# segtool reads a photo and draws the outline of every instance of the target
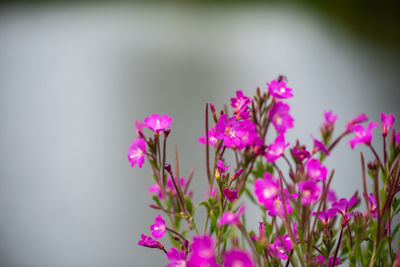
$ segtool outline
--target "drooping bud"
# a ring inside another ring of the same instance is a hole
[[[237,170],[231,178],[232,181],[234,181],[240,176],[243,171],[243,169],[238,169],[240,170]]]
[[[150,204],[149,206],[154,209],[158,210],[162,208],[161,207],[155,204]]]
[[[217,113],[215,107],[213,103],[209,103],[210,108],[213,118],[216,124],[218,121]]]
[[[165,164],[164,167],[166,171],[167,169],[167,172],[171,174],[172,172],[171,164]]]

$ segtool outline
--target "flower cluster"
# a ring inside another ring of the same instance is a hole
[[[309,148],[298,140],[287,141],[287,132],[295,126],[287,99],[293,98],[293,89],[288,87],[286,77],[280,76],[266,84],[264,90],[258,88],[252,98],[239,91],[230,99],[231,109],[218,110],[213,104],[206,104],[204,135],[197,140],[205,147],[207,188],[203,201],[196,205],[192,202],[194,193],[190,186],[195,170],[181,177],[178,152],[176,146],[172,163],[167,156],[167,141],[171,131],[172,118],[166,115],[153,114],[142,121],[136,121],[136,138],[129,147],[128,159],[132,167],[142,168],[145,161],[149,162],[154,182],[149,184],[148,190],[154,202],[149,206],[159,212],[150,226],[151,237],[143,234],[138,245],[164,251],[168,267],[207,266],[245,267],[282,266],[337,266],[345,263],[351,266],[400,266],[400,252],[395,250],[400,225],[395,219],[400,210],[400,132],[394,129],[395,118],[393,114],[381,113],[380,135],[383,141],[382,151],[377,151],[374,146],[374,130],[379,127],[377,122],[372,121],[363,113],[348,121],[345,128],[337,135],[335,129],[338,116],[331,110],[324,111],[319,138],[311,136],[313,145]],[[364,153],[361,154],[362,195],[357,191],[348,198],[337,198],[337,193],[330,186],[336,170],[326,164],[325,159],[330,157],[338,144],[347,137],[350,150],[363,145],[372,153],[372,161],[365,162]],[[247,217],[245,201],[260,210],[260,217]],[[201,210],[205,211],[205,224],[202,228],[197,225],[195,217]],[[372,189],[368,188],[367,176],[372,177]],[[257,235],[251,228],[252,223],[258,225]],[[144,133],[146,128],[150,131],[150,135]],[[170,243],[163,242],[166,237]]]

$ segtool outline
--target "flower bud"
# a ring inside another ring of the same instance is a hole
[[[165,170],[167,170],[168,173],[169,171],[170,175],[172,171],[171,164],[165,164],[164,166]]]
[[[238,169],[240,170],[237,170],[234,174],[231,179],[233,180],[231,181],[235,181],[238,177],[239,176],[240,176],[243,171],[243,169]]]
[[[165,129],[163,130],[165,138],[167,138],[169,135],[171,131],[171,129]]]
[[[158,210],[162,208],[161,207],[157,205],[153,204],[150,204],[149,206],[154,209]]]

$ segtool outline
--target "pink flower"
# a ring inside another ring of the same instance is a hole
[[[283,135],[282,134],[278,136],[277,136],[275,140],[272,144],[268,146],[266,153],[265,151],[265,156],[268,162],[273,162],[275,161],[284,154],[284,150],[290,145],[290,143],[286,143],[285,145],[285,139]]]
[[[363,128],[365,127],[361,125],[358,125],[354,126],[355,136],[353,139],[349,140],[349,143],[351,146],[353,150],[355,146],[363,143],[367,145],[370,145],[372,140],[373,135],[372,134],[373,129],[377,127],[379,125],[375,122],[373,121],[371,121],[367,127],[367,129]]]
[[[221,115],[216,125],[215,130],[215,137],[218,139],[223,139],[224,144],[228,147],[239,146],[241,143],[241,137],[243,137],[246,133],[246,131],[242,125],[242,123],[238,121],[236,121],[234,117],[230,118],[227,122],[227,114],[222,114],[224,115]]]
[[[230,167],[230,165],[224,166],[224,162],[220,160],[218,162],[217,160],[216,173],[216,178],[218,178],[225,174],[225,173]]]
[[[285,217],[287,215],[291,214],[293,210],[292,205],[291,207],[289,198],[296,198],[294,197],[298,195],[293,194],[293,196],[287,195],[285,197],[285,201],[283,204],[281,196],[279,195],[275,198],[273,202],[270,202],[266,203],[265,208],[269,211],[268,214],[270,216],[277,216],[277,215],[281,216],[281,215]],[[286,208],[286,212],[288,213],[285,213],[285,206]]]
[[[390,128],[393,126],[395,119],[394,115],[392,114],[387,115],[387,114],[381,112],[381,116],[382,130],[382,135],[385,137],[388,133]]]
[[[135,139],[132,143],[129,148],[128,156],[128,160],[130,161],[132,167],[133,167],[137,164],[139,168],[141,168],[144,162],[145,155],[146,151],[146,144],[144,139],[142,138],[138,138],[140,139]]]
[[[279,133],[283,134],[285,133],[287,129],[289,129],[293,127],[294,121],[293,117],[289,114],[290,108],[290,106],[280,101],[277,101],[273,106],[269,112],[268,117],[269,115],[269,118],[272,122],[275,128]]]
[[[139,137],[143,137],[144,135],[142,131],[143,125],[141,122],[142,121],[137,121],[139,120],[135,121],[136,131],[137,136]]]
[[[371,212],[372,217],[375,218],[377,217],[377,204],[375,195],[372,193],[370,193],[368,197],[369,207],[369,208]]]
[[[234,202],[238,197],[238,190],[231,190],[228,188],[224,188],[223,191],[224,196],[231,202]]]
[[[329,188],[326,196],[327,201],[331,202],[335,202],[337,201],[337,197],[335,191],[330,189]]]
[[[300,146],[300,148],[299,149],[297,145],[293,148],[292,152],[293,156],[298,159],[298,160],[302,162],[304,160],[310,158],[311,154],[305,149],[305,146]]]
[[[338,117],[337,115],[333,114],[332,110],[329,110],[324,112],[325,121],[322,122],[322,126],[325,127],[333,126],[331,127],[333,127]]]
[[[308,205],[312,203],[313,202],[317,202],[320,196],[321,192],[321,190],[316,183],[312,180],[306,180],[308,181],[303,181],[298,183],[299,192],[303,193],[302,194],[302,196],[301,203],[304,205]]]
[[[269,251],[270,255],[278,257],[280,259],[287,260],[289,251],[293,249],[293,247],[289,234],[287,234],[283,236],[279,236],[275,237],[274,243],[269,246],[270,250]]]
[[[244,205],[240,207],[236,213],[236,214],[229,211],[224,213],[220,219],[219,218],[218,223],[220,226],[225,225],[240,225],[240,217],[245,211],[245,207]]]
[[[354,126],[360,123],[364,122],[368,120],[368,117],[363,113],[361,114],[360,114],[351,120],[352,121],[347,122],[347,124],[345,132],[352,132],[354,130]]]
[[[260,145],[264,145],[263,140],[257,136],[257,125],[250,120],[240,121],[242,127],[245,131],[245,133],[240,139],[241,143],[235,147],[238,149],[242,149],[249,145],[255,146]],[[262,141],[262,144],[259,143]]]
[[[267,83],[269,93],[274,97],[278,99],[285,99],[293,97],[292,90],[292,89],[287,87],[286,83],[282,80],[280,81],[272,80],[271,83]]]
[[[214,248],[214,242],[212,238],[207,235],[202,236],[194,236],[191,246],[191,253],[190,257],[188,261],[188,267],[211,267],[220,266],[216,262],[216,258]]]
[[[319,160],[317,159],[310,159],[306,164],[306,172],[310,179],[317,180],[326,180],[327,172],[327,168],[321,164]]]
[[[279,193],[279,182],[274,180],[269,173],[265,173],[264,175],[264,179],[258,178],[254,183],[254,192],[257,198],[257,199],[260,204],[267,205],[273,202],[278,195]]]
[[[212,146],[216,146],[218,142],[218,140],[215,136],[215,129],[214,127],[210,129],[209,128],[208,134],[209,132],[209,145]],[[200,143],[205,144],[206,144],[206,135],[204,134],[202,138],[201,136],[198,140]]]
[[[231,104],[234,109],[234,113],[237,117],[239,119],[247,119],[250,117],[250,113],[248,111],[248,104],[252,102],[251,101],[249,98],[249,97],[244,96],[242,91],[240,90],[236,92],[237,98],[231,98]]]
[[[327,227],[332,218],[336,215],[337,211],[336,209],[332,208],[325,211],[320,211],[318,217],[318,219],[322,222],[325,227]],[[312,212],[312,215],[315,216],[317,215],[317,212]]]
[[[167,264],[166,267],[186,267],[186,259],[185,252],[184,250],[180,251],[172,247],[170,251],[167,254],[168,260],[172,263]]]
[[[157,193],[157,196],[161,199],[163,198],[163,194],[162,191],[159,186],[157,182],[156,181],[153,185],[148,188],[148,192],[151,194],[153,193]]]
[[[165,129],[170,129],[170,125],[172,121],[172,118],[165,114],[161,117],[157,114],[152,114],[151,117],[147,117],[145,118],[143,126],[145,126],[157,133],[159,133],[163,131]]]
[[[330,155],[330,153],[326,147],[322,142],[318,140],[313,137],[312,138],[314,142],[313,154],[314,153],[318,152],[316,151],[320,151],[322,152],[328,156]]]
[[[398,146],[400,146],[400,130],[395,136],[395,140]]]
[[[245,251],[240,250],[236,249],[234,249],[227,252],[223,255],[224,259],[224,267],[253,267],[254,265],[249,254]]]
[[[141,235],[142,241],[141,239],[138,243],[138,245],[146,247],[153,248],[163,249],[164,247],[161,243],[155,240],[150,237],[143,234]]]
[[[313,261],[318,264],[322,267],[324,266],[324,264],[326,261],[325,257],[321,255],[316,256],[318,257],[313,257]],[[327,261],[327,266],[332,267],[343,264],[340,261],[340,257],[338,257],[335,259],[335,263],[333,266],[333,263],[334,257],[330,257],[328,263]]]
[[[336,209],[339,213],[340,212],[343,217],[342,226],[345,226],[351,218],[353,213],[349,212],[350,208],[356,204],[359,201],[357,197],[353,196],[348,200],[344,198],[341,198],[339,201],[332,204],[332,208]]]
[[[170,193],[172,195],[176,195],[176,190],[173,182],[171,176],[168,176],[166,188],[166,193]],[[185,186],[186,182],[186,181],[184,177],[180,177],[179,181],[182,188]],[[176,177],[174,177],[176,183],[178,184],[178,181]]]
[[[155,224],[151,225],[150,229],[152,232],[153,237],[157,239],[161,238],[164,234],[166,230],[166,225],[164,220],[161,215],[162,214],[160,214],[155,217]]]
[[[212,197],[214,198],[216,196],[217,196],[219,190],[217,189],[219,188],[213,188],[211,192],[211,196],[210,193],[210,192],[208,189],[207,192],[203,195],[207,198]]]

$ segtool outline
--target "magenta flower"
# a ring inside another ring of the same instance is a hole
[[[231,190],[228,188],[224,188],[223,191],[224,196],[231,202],[234,202],[238,197],[238,190]]]
[[[277,101],[273,106],[268,115],[270,120],[271,120],[275,128],[279,133],[283,134],[285,133],[287,129],[289,129],[293,127],[294,121],[293,117],[289,114],[290,108],[290,106],[280,101]]]
[[[141,138],[137,139],[135,139],[132,143],[129,148],[128,156],[128,160],[130,161],[132,167],[133,167],[137,164],[139,168],[142,168],[144,161],[146,150],[146,146],[145,139]]]
[[[231,106],[235,109],[236,109],[245,103],[249,103],[251,102],[249,97],[244,96],[243,92],[241,90],[237,90],[239,91],[236,91],[236,98],[231,98]]]
[[[308,205],[314,202],[317,202],[319,198],[321,193],[321,189],[318,186],[315,181],[311,180],[306,180],[308,181],[303,181],[298,183],[299,193],[300,191],[302,196],[301,203],[304,205]]]
[[[337,201],[337,197],[335,191],[330,189],[328,189],[326,197],[327,201],[331,202],[335,202]]]
[[[321,164],[319,160],[317,159],[310,159],[306,164],[306,172],[310,179],[317,180],[326,180],[327,172],[327,168]]]
[[[141,138],[145,136],[144,135],[142,131],[143,127],[143,123],[142,125],[141,121],[137,121],[139,120],[135,121],[136,131],[137,136]]]
[[[373,129],[377,127],[378,125],[376,122],[372,121],[371,121],[367,127],[366,130],[363,125],[358,125],[354,126],[355,136],[353,139],[349,140],[349,143],[351,146],[353,150],[355,146],[363,143],[367,145],[370,145],[372,140],[373,135],[372,134]]]
[[[207,235],[202,236],[194,236],[191,246],[191,254],[187,264],[188,267],[213,267],[220,266],[216,262],[216,258],[214,248],[214,242],[212,238]]]
[[[254,183],[254,192],[256,196],[259,203],[264,205],[264,206],[269,204],[273,202],[278,195],[279,193],[279,182],[274,180],[270,175],[269,173],[265,173],[264,175],[264,179],[258,178]]]
[[[172,263],[167,264],[166,267],[186,267],[186,259],[185,252],[184,250],[180,251],[172,247],[170,251],[167,254],[167,256],[168,260]]]
[[[322,222],[325,227],[327,227],[329,223],[336,214],[337,212],[337,210],[333,208],[332,208],[325,211],[320,211],[318,217],[318,219]],[[312,212],[312,215],[315,216],[317,215],[317,212]]]
[[[375,195],[372,193],[370,193],[368,197],[369,207],[372,217],[375,218],[377,217],[377,204]]]
[[[166,230],[166,225],[164,220],[161,215],[162,214],[160,214],[155,217],[155,224],[151,225],[150,229],[152,232],[153,237],[157,239],[162,238]]]
[[[166,188],[165,187],[166,193],[170,193],[172,195],[176,195],[176,193],[177,193],[173,182],[171,176],[168,176]],[[184,187],[186,183],[186,181],[184,177],[180,177],[179,181],[182,188],[183,187]],[[174,177],[176,183],[178,184],[178,182],[177,177]]]
[[[354,126],[356,126],[358,124],[362,123],[366,121],[368,121],[368,117],[363,113],[361,114],[360,114],[351,120],[352,121],[347,122],[347,124],[345,132],[352,132],[354,130]]]
[[[275,161],[284,154],[284,150],[291,144],[289,143],[285,143],[285,139],[283,135],[282,134],[278,136],[277,136],[273,143],[272,144],[268,146],[266,153],[265,151],[265,156],[268,162],[273,162]]]
[[[338,257],[335,259],[335,263],[333,265],[334,258],[333,256],[329,258],[329,261],[328,266],[330,266],[334,267],[335,266],[343,264],[340,262],[340,257]]]
[[[325,121],[322,122],[322,126],[325,127],[329,127],[329,126],[333,127],[338,117],[337,115],[333,114],[332,110],[327,110],[329,111],[325,111],[324,114]]]
[[[299,149],[297,145],[293,148],[292,152],[293,156],[298,159],[298,160],[302,162],[304,160],[310,158],[311,154],[305,149],[305,146],[300,146],[300,148]]]
[[[339,201],[332,204],[332,208],[336,209],[339,213],[340,212],[343,217],[342,226],[345,226],[351,218],[353,213],[349,212],[350,208],[356,204],[359,200],[357,197],[353,196],[348,200],[344,198],[341,198]]]
[[[151,193],[149,194],[156,193],[159,198],[161,199],[163,198],[163,194],[162,191],[157,182],[156,181],[153,185],[148,188],[148,192]]]
[[[274,97],[278,99],[285,99],[293,97],[292,90],[291,88],[288,88],[286,84],[283,80],[281,81],[272,80],[271,83],[267,83],[269,93]]]
[[[287,260],[288,258],[288,254],[293,248],[293,247],[289,234],[284,235],[280,237],[280,236],[275,237],[274,243],[270,245],[270,249],[269,251],[270,255],[278,257],[280,259]]]
[[[326,260],[324,256],[320,255],[316,256],[318,257],[313,257],[313,261],[318,264],[322,267],[324,266],[324,263],[326,263]],[[334,257],[330,257],[328,263],[327,261],[327,265],[328,267],[332,267],[343,264],[340,261],[340,257],[337,257],[333,266],[333,263]]]
[[[224,162],[220,160],[218,162],[217,160],[216,172],[215,176],[217,177],[215,178],[218,178],[225,174],[225,173],[230,167],[230,165],[224,166]]]
[[[218,140],[215,136],[215,129],[214,127],[210,129],[209,128],[208,134],[209,132],[209,145],[212,146],[216,146],[218,142]],[[198,141],[202,144],[206,144],[206,135],[204,134],[203,136],[198,139]]]
[[[150,237],[143,234],[141,235],[142,241],[141,239],[138,243],[138,245],[146,247],[153,248],[163,249],[164,247],[161,243],[155,240]]]
[[[213,198],[216,197],[219,191],[218,188],[213,188],[211,192],[211,196],[210,193],[210,192],[208,189],[207,191],[204,195],[206,198],[213,197]]]
[[[395,140],[398,146],[400,146],[400,130],[395,136]]]
[[[250,120],[240,121],[243,129],[245,129],[245,133],[240,139],[241,143],[235,147],[238,149],[242,149],[249,145],[254,146],[260,145],[264,145],[263,139],[259,138],[257,134],[257,125]],[[259,143],[262,141],[262,144]]]
[[[385,137],[388,133],[390,128],[393,126],[395,119],[394,115],[392,114],[387,115],[387,114],[381,112],[381,116],[382,130],[382,135]]]
[[[249,254],[245,251],[235,249],[225,252],[224,256],[224,267],[253,267],[254,265]]]
[[[314,142],[313,154],[314,153],[318,152],[316,151],[320,151],[322,152],[328,156],[330,155],[330,153],[326,147],[322,142],[318,140],[313,137],[312,138]]]
[[[287,215],[291,214],[293,210],[292,205],[291,207],[289,197],[291,198],[295,198],[294,196],[292,197],[288,196],[290,195],[285,196],[285,202],[283,203],[280,195],[278,195],[274,200],[273,202],[269,202],[265,204],[265,207],[268,211],[268,215],[272,217],[277,215],[281,216],[281,215],[285,217]],[[286,212],[288,213],[285,213],[285,206],[286,208]]]
[[[228,120],[227,119],[227,114],[222,114],[224,115],[221,115],[216,125],[215,130],[215,137],[218,139],[223,139],[224,144],[228,147],[239,146],[241,143],[241,137],[243,137],[246,133],[246,131],[242,125],[242,123],[238,121],[236,121],[234,117],[233,117]]]
[[[220,226],[225,225],[235,225],[240,226],[240,217],[245,211],[245,206],[243,205],[237,210],[236,214],[229,211],[222,214],[222,216],[218,221],[218,223]]]
[[[151,117],[147,117],[144,119],[144,123],[143,126],[145,126],[157,133],[159,133],[163,131],[165,129],[170,129],[170,125],[172,121],[172,118],[165,114],[160,117],[160,115],[156,114],[152,114]]]

